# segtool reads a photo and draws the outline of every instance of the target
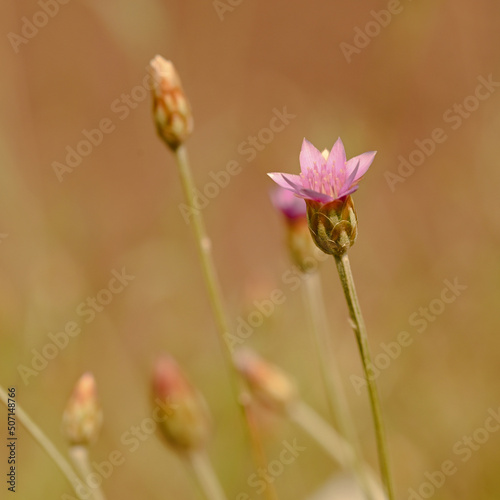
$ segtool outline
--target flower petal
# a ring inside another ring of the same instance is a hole
[[[342,141],[339,137],[333,146],[329,155],[327,163],[327,170],[332,171],[334,177],[338,176],[342,172],[345,167],[346,162],[346,158],[345,149]]]
[[[344,184],[344,188],[348,189],[354,182],[354,180],[356,177],[357,173],[359,169],[360,161],[358,160],[354,168],[347,179],[346,180]]]
[[[317,166],[319,170],[321,166],[325,161],[320,151],[313,146],[308,140],[304,138],[303,141],[299,159],[302,174],[306,175],[308,168],[313,168],[315,163]]]
[[[298,195],[306,199],[312,200],[314,201],[318,201],[322,203],[328,203],[334,201],[335,198],[331,196],[309,189],[303,187]]]
[[[342,198],[355,192],[359,187],[359,185],[358,184],[354,184],[349,187],[347,185],[343,188],[346,190],[342,190],[339,194],[338,198]]]
[[[303,187],[301,182],[302,180],[300,176],[291,174],[275,173],[268,173],[268,176],[280,186],[292,192],[301,198],[308,199],[325,203],[333,201],[335,199],[328,195]]]
[[[302,189],[302,178],[298,175],[279,173],[268,173],[267,175],[280,186],[284,188],[298,193],[298,190]]]
[[[354,182],[360,179],[366,172],[370,166],[377,152],[373,151],[367,152],[352,158],[347,163],[347,170],[350,175],[354,169],[359,161],[359,165],[358,170],[352,182]]]

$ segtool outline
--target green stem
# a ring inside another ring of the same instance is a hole
[[[83,480],[86,482],[89,476],[93,471],[90,464],[88,447],[84,446],[71,446],[69,450],[69,454],[72,460],[75,467],[79,472]],[[105,497],[100,485],[94,487],[89,486],[92,496],[96,500],[105,500]]]
[[[373,498],[373,493],[369,486],[369,480],[366,476],[366,469],[360,450],[355,429],[352,423],[352,419],[337,363],[333,356],[328,337],[327,321],[320,277],[317,271],[304,275],[304,300],[309,313],[320,370],[330,411],[336,424],[340,430],[341,434],[352,447],[352,452],[348,466],[359,482],[367,498]]]
[[[380,400],[376,384],[369,371],[372,365],[366,329],[360,307],[355,287],[349,260],[346,253],[340,257],[335,256],[336,264],[346,299],[352,324],[353,329],[355,333],[361,357],[364,373],[366,379],[374,424],[382,479],[388,495],[389,500],[393,500],[394,496],[388,460],[388,455],[385,435],[381,411]]]
[[[372,470],[365,462],[357,460],[356,451],[352,445],[345,439],[333,428],[312,408],[303,401],[299,401],[289,407],[287,413],[288,418],[300,427],[334,460],[344,469],[352,471],[355,476],[359,479],[360,486],[365,495],[376,500],[385,500],[385,496],[379,482]],[[356,467],[352,466],[356,463]]]
[[[242,401],[243,393],[239,376],[234,363],[233,354],[228,342],[230,333],[228,320],[224,309],[221,289],[211,251],[211,242],[205,229],[203,218],[200,211],[195,205],[194,199],[195,191],[195,185],[185,147],[181,145],[174,151],[180,175],[183,190],[192,218],[192,224],[198,252],[209,297],[219,335],[226,361],[230,368],[230,377],[235,399],[238,403],[247,427],[255,461],[262,468],[267,468],[267,461],[262,451],[262,447],[259,441],[259,435],[257,427],[249,416],[245,405]],[[276,498],[274,485],[270,484],[266,491],[266,496],[271,500]]]
[[[229,327],[224,310],[222,299],[222,295],[211,251],[211,241],[206,232],[203,219],[200,210],[196,208],[194,201],[195,189],[195,185],[190,168],[186,148],[182,145],[176,149],[175,153],[176,159],[179,169],[181,181],[184,193],[192,218],[192,224],[199,256],[210,301],[222,342],[224,346],[224,351],[229,364],[233,366],[232,354],[228,344],[225,336],[229,334]]]
[[[16,406],[15,411],[16,417],[58,467],[72,486],[79,499],[83,500],[88,498],[80,492],[86,489],[81,480],[71,466],[50,440],[36,424],[32,420],[16,400]],[[0,398],[5,405],[8,406],[8,395],[4,388],[0,385]]]
[[[195,476],[204,495],[207,500],[226,500],[226,496],[221,486],[214,470],[207,455],[204,451],[196,451],[188,454],[188,459],[192,467]]]

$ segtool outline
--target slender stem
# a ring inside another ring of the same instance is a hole
[[[82,478],[85,482],[89,475],[93,472],[90,464],[89,455],[89,449],[85,446],[70,446],[69,453],[75,467],[79,472]],[[94,499],[97,500],[105,500],[105,497],[100,485],[90,487],[89,488]]]
[[[255,415],[252,409],[252,397],[247,391],[243,391],[240,399],[242,406],[244,406],[246,413],[245,413],[250,433],[255,462],[265,469],[267,468],[268,462],[263,444],[260,438],[258,423],[256,422]],[[276,490],[271,483],[267,489],[266,495],[269,500],[278,500]]]
[[[44,433],[32,420],[16,400],[16,409],[15,407],[16,416],[26,429],[55,463],[72,486],[79,499],[83,500],[88,497],[81,492],[86,490],[81,480],[68,462]],[[5,405],[8,406],[8,395],[4,388],[0,385],[0,398]]]
[[[315,272],[304,275],[304,301],[309,315],[312,328],[313,338],[319,361],[320,372],[326,391],[327,400],[331,415],[346,439],[352,442],[351,438],[354,433],[351,423],[351,417],[337,364],[333,358],[329,344],[327,332],[327,322],[324,303],[321,288],[321,283],[319,274]]]
[[[351,446],[353,451],[349,465],[365,493],[368,498],[373,498],[373,494],[368,485],[369,481],[366,475],[366,467],[364,467],[355,429],[352,423],[352,419],[337,363],[333,356],[328,337],[327,321],[321,285],[320,275],[316,272],[304,275],[304,301],[309,314],[322,378],[330,411],[336,424],[340,430],[341,434]]]
[[[185,198],[192,216],[192,224],[199,256],[202,266],[205,282],[219,335],[226,361],[231,370],[231,382],[235,398],[238,402],[247,426],[255,462],[262,468],[267,468],[267,461],[259,437],[257,426],[249,414],[245,404],[239,375],[235,367],[232,350],[229,344],[230,335],[229,324],[224,308],[221,289],[211,251],[211,242],[205,229],[203,218],[200,211],[195,205],[195,185],[185,147],[181,145],[176,149],[175,154]],[[274,485],[270,484],[266,491],[266,495],[269,500],[274,500],[276,496]]]
[[[389,466],[387,448],[380,403],[377,387],[374,379],[370,374],[369,370],[372,365],[366,329],[360,307],[355,287],[349,260],[346,253],[341,257],[335,256],[336,264],[346,299],[353,328],[356,336],[368,389],[376,436],[377,445],[382,479],[388,495],[389,500],[393,500],[394,496]]]
[[[360,486],[365,494],[368,494],[370,498],[378,500],[385,500],[385,496],[378,480],[370,467],[364,462],[358,462],[358,469],[353,471],[353,463],[357,461],[356,451],[351,444],[347,441],[318,414],[308,405],[304,401],[299,401],[288,409],[287,417],[299,426],[315,441],[321,446],[326,453],[342,467],[347,470],[351,470],[359,478],[361,474]]]
[[[345,439],[333,428],[326,423],[309,405],[302,401],[298,401],[288,409],[287,416],[298,425],[312,437],[334,461],[338,462],[341,466],[347,468],[352,459],[353,453],[352,449]]]
[[[224,350],[229,364],[233,366],[232,354],[225,336],[229,334],[229,326],[226,317],[222,301],[222,294],[212,255],[210,238],[208,237],[200,210],[196,208],[194,201],[195,189],[195,185],[190,168],[186,148],[182,145],[176,149],[175,153],[176,159],[179,169],[181,181],[184,193],[192,218],[192,224],[195,236],[199,257],[201,262],[208,294],[222,342],[225,347]]]
[[[207,455],[204,451],[196,451],[189,454],[188,458],[201,490],[207,500],[226,500],[226,496],[221,486],[214,470]]]

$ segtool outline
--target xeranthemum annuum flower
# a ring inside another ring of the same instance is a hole
[[[346,197],[357,190],[359,182],[370,166],[375,156],[375,151],[367,152],[352,158],[347,161],[344,146],[339,137],[326,157],[308,141],[304,138],[299,159],[302,174],[298,175],[279,173],[272,173],[268,174],[278,185],[293,192],[298,196],[307,200],[328,203]]]
[[[309,230],[315,243],[325,253],[336,256],[341,256],[354,244],[357,234],[357,220],[352,199],[350,195],[358,189],[359,182],[370,166],[375,156],[375,151],[363,153],[347,161],[343,143],[339,137],[333,146],[330,152],[326,150],[322,153],[304,138],[299,158],[301,170],[300,175],[281,173],[271,173],[267,174],[279,185],[298,196],[306,201]]]

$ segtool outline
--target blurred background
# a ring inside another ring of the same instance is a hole
[[[500,433],[478,431],[500,406],[498,325],[500,216],[498,211],[500,106],[499,4],[490,1],[440,0],[272,2],[73,1],[46,8],[51,14],[44,17],[41,1],[3,3],[1,20],[0,217],[0,322],[0,384],[17,389],[17,400],[62,451],[68,449],[60,430],[62,411],[76,381],[85,370],[96,376],[105,424],[90,457],[99,464],[117,449],[126,459],[102,485],[108,498],[193,499],[198,494],[182,461],[153,433],[131,453],[122,436],[151,415],[150,380],[153,362],[160,352],[172,353],[209,402],[216,428],[209,452],[230,500],[245,492],[253,499],[262,498],[246,481],[255,470],[231,390],[197,258],[192,233],[179,208],[183,198],[173,156],[158,139],[152,122],[150,98],[143,84],[149,60],[159,53],[175,63],[193,107],[196,129],[187,144],[196,181],[201,192],[229,162],[237,162],[242,170],[202,208],[234,328],[277,288],[287,297],[244,342],[294,374],[306,401],[327,417],[319,372],[300,293],[283,280],[291,265],[285,247],[283,221],[269,203],[270,171],[297,172],[300,147],[304,135],[319,148],[330,147],[341,135],[349,157],[371,150],[379,151],[355,198],[360,234],[350,256],[374,356],[406,330],[413,341],[378,377],[398,498],[407,498],[449,459],[458,469],[427,498],[449,500],[459,498],[497,499],[500,494]],[[355,389],[352,376],[361,376],[359,358],[333,261],[324,262],[321,270],[334,347],[367,461],[378,467],[366,391]],[[284,440],[296,440],[307,450],[275,480],[279,498],[306,499],[323,486],[337,470],[323,451],[297,428],[261,410],[256,414],[269,460],[278,457]],[[19,423],[17,492],[22,499],[57,498],[72,491],[67,481]],[[114,270],[135,277],[103,307],[85,316],[81,305],[107,287]],[[82,331],[48,361],[38,359],[45,345],[72,320]],[[65,157],[104,122],[107,132],[72,169]],[[453,303],[444,304],[440,298],[446,279],[464,286]],[[263,132],[277,112],[292,115],[279,133]],[[0,418],[3,437],[7,419],[3,409]],[[8,466],[1,458],[2,477]]]

